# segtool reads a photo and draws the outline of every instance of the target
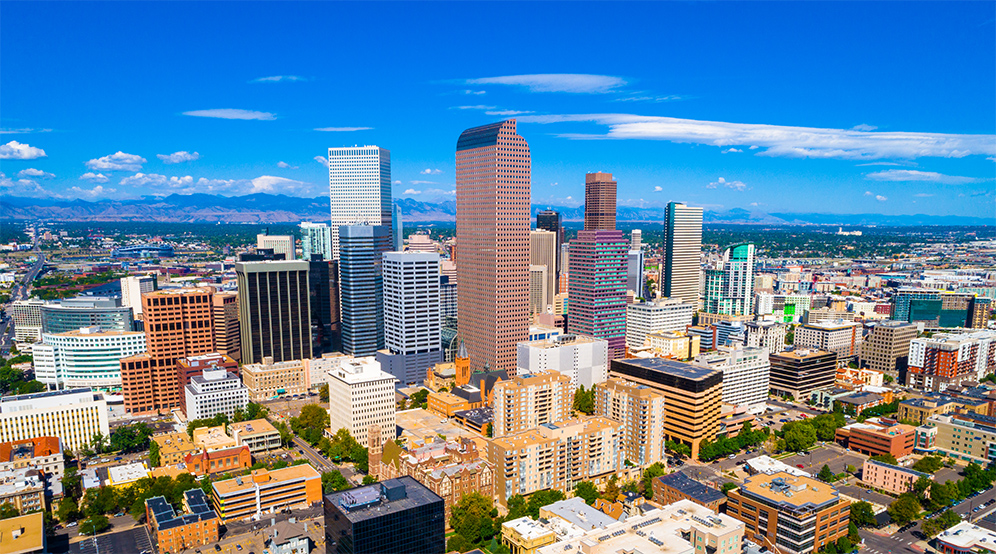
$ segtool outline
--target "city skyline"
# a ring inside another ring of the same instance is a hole
[[[248,4],[236,14],[218,5],[134,5],[68,4],[54,14],[47,4],[5,3],[2,39],[4,113],[0,120],[0,195],[92,199],[199,193],[236,195],[262,191],[315,198],[328,192],[327,151],[334,147],[375,144],[392,151],[392,196],[428,202],[455,200],[453,145],[462,130],[515,117],[532,150],[532,204],[575,207],[584,202],[584,173],[605,171],[618,181],[619,206],[662,207],[671,199],[709,210],[804,211],[808,212],[961,215],[992,218],[996,190],[996,68],[996,10],[988,3],[779,5],[755,4],[703,5],[639,4],[643,17],[602,4],[582,4],[565,13],[546,5],[529,6],[510,56],[461,47],[480,31],[468,22],[495,15],[497,5],[395,5],[385,14],[362,4]],[[333,39],[318,30],[328,20],[366,21],[375,16],[385,36],[405,36],[367,45],[360,38],[364,25],[347,26]],[[610,44],[584,45],[570,39],[590,21],[627,31]],[[360,51],[390,64],[335,63],[338,55]],[[453,31],[446,38],[410,31],[441,26]],[[52,40],[38,41],[28,34],[44,26]],[[154,30],[139,25],[148,19],[160,22]],[[503,5],[513,16],[526,6]],[[175,40],[183,36],[209,37],[194,41]],[[30,44],[31,56],[15,55]]]

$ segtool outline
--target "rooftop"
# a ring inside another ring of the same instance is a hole
[[[660,373],[691,380],[699,380],[707,378],[721,372],[717,370],[709,368],[662,358],[653,358],[613,360],[613,367],[617,364],[637,367]]]
[[[839,397],[836,400],[842,403],[853,405],[863,405],[875,402],[881,402],[885,399],[881,395],[869,392],[860,392]]]
[[[604,339],[600,339],[581,335],[568,334],[554,336],[550,338],[520,343],[531,348],[546,349],[559,348],[563,346],[567,346],[584,344],[607,343]]]
[[[40,457],[48,456],[61,453],[60,437],[47,436],[49,437],[39,437],[17,441],[0,443],[0,462],[9,462],[25,460]]]
[[[74,337],[78,336],[99,338],[104,337],[131,336],[144,335],[144,332],[136,331],[105,330],[98,326],[92,326],[90,327],[85,327],[61,333],[56,333],[55,336]]]
[[[543,525],[540,521],[534,520],[528,516],[522,516],[520,518],[504,522],[502,526],[513,530],[522,537],[525,541],[531,541],[552,533],[554,532]]]
[[[403,476],[398,478],[334,493],[325,496],[325,500],[340,510],[348,520],[354,523],[368,519],[382,517],[388,514],[407,510],[420,506],[439,503],[441,509],[444,500],[410,476]]]
[[[762,455],[746,461],[747,464],[755,471],[759,473],[771,474],[785,472],[795,475],[808,477],[812,476],[810,474],[766,455]]]
[[[719,501],[725,500],[726,496],[718,490],[698,482],[690,478],[682,472],[675,472],[670,474],[657,477],[656,479],[662,483],[703,504],[708,504]]]
[[[150,516],[159,530],[171,529],[192,523],[216,519],[217,515],[211,507],[207,497],[200,488],[184,491],[185,506],[189,507],[190,512],[179,516],[164,497],[160,496],[151,498],[146,501]]]
[[[839,500],[838,492],[830,485],[806,476],[797,476],[787,472],[779,472],[772,474],[758,474],[748,478],[740,489],[743,495],[762,498],[772,504],[794,510],[810,510]]]
[[[940,533],[937,537],[938,542],[953,546],[960,550],[972,550],[979,547],[985,551],[991,551],[996,543],[996,533],[964,521]]]
[[[543,507],[542,510],[558,517],[586,531],[599,528],[603,529],[618,521],[601,511],[589,505],[581,497],[572,497]]]
[[[918,478],[921,477],[932,477],[931,475],[908,468],[900,466],[869,459],[864,462],[864,465],[872,465],[881,467],[900,472],[906,473]]]
[[[185,453],[198,448],[192,441],[186,433],[175,432],[177,433],[166,433],[153,436],[152,440],[158,444],[161,454]]]
[[[229,424],[229,433],[234,436],[238,433],[244,437],[265,434],[272,434],[278,432],[276,428],[265,419],[252,420]]]
[[[0,520],[0,554],[21,554],[43,550],[45,545],[44,538],[44,519],[42,511]]]
[[[128,483],[148,476],[149,471],[144,463],[132,463],[108,468],[108,480],[110,485],[116,485],[124,483]]]
[[[815,349],[799,348],[770,354],[770,357],[786,358],[800,360],[824,356],[832,356],[836,357],[836,353]]]
[[[269,470],[263,469],[255,470],[248,476],[243,476],[221,481],[215,481],[211,484],[217,495],[226,497],[250,491],[257,485],[261,488],[277,485],[294,480],[304,481],[310,479],[320,479],[320,474],[309,464],[301,464],[275,470]]]

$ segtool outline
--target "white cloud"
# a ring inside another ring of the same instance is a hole
[[[535,113],[532,111],[510,110],[499,110],[495,111],[488,111],[484,112],[488,115],[503,116],[512,116],[517,115]]]
[[[307,183],[295,180],[280,177],[264,175],[251,180],[252,187],[249,193],[270,193],[281,192],[281,193],[300,190],[306,187]]]
[[[554,183],[550,183],[551,188],[552,187],[560,185],[559,184],[559,182],[552,182]]]
[[[723,154],[732,153],[741,153],[744,151],[741,149],[734,148],[730,148],[722,151]]]
[[[866,124],[860,124],[853,127],[852,126],[852,130],[861,131],[873,131],[877,129],[877,127],[875,126],[870,125]]]
[[[712,182],[707,185],[706,188],[715,189],[719,186],[723,186],[730,189],[742,192],[747,188],[746,184],[742,182],[737,180],[733,181],[727,181],[725,178],[721,177],[715,182]]]
[[[0,128],[0,134],[22,134],[39,133],[43,133],[52,132],[52,129],[17,128]]]
[[[427,189],[422,193],[426,195],[437,196],[451,196],[455,195],[455,190],[447,190],[441,189],[434,188],[430,189]]]
[[[402,181],[400,180],[395,180],[394,182],[393,180],[393,185],[402,185]]]
[[[276,120],[276,114],[267,112],[239,109],[209,109],[205,110],[198,110],[183,112],[183,115],[198,117],[243,120]]]
[[[136,173],[135,175],[121,179],[119,184],[131,186],[166,188],[173,192],[182,194],[201,193],[224,193],[241,195],[259,193],[284,194],[292,194],[306,191],[310,183],[280,177],[265,175],[252,179],[214,179],[200,178],[196,180],[191,176],[173,176],[169,177],[157,174]]]
[[[496,106],[482,105],[466,105],[462,106],[454,106],[449,109],[468,110],[495,110],[499,107]]]
[[[189,176],[177,177],[176,176],[170,177],[158,174],[152,174],[136,173],[135,175],[121,179],[119,185],[136,186],[167,186],[172,188],[185,187],[193,183],[193,177]]]
[[[668,95],[664,96],[636,96],[617,98],[613,101],[628,102],[667,102],[683,100],[687,99],[687,97],[676,95]]]
[[[351,132],[368,130],[372,130],[372,127],[326,127],[322,128],[315,128],[314,131],[329,132]]]
[[[929,197],[933,197],[934,195],[935,194],[923,193],[917,193],[919,194],[915,194],[914,197],[922,198]]]
[[[868,174],[866,178],[877,181],[906,182],[921,181],[955,185],[979,182],[979,179],[969,177],[945,175],[937,172],[929,172],[914,170],[886,170]]]
[[[81,180],[87,180],[96,183],[105,183],[109,181],[109,177],[100,173],[87,172],[80,177]]]
[[[655,186],[653,192],[662,192],[663,190],[664,189],[660,186]]]
[[[29,179],[22,179],[14,180],[9,178],[2,172],[0,172],[0,192],[9,195],[27,197],[39,197],[58,196],[49,193],[40,186],[36,181]]]
[[[307,81],[308,79],[304,77],[292,75],[279,75],[275,76],[271,76],[263,77],[251,80],[249,83],[257,83],[280,82],[290,82]]]
[[[100,185],[97,185],[91,189],[87,189],[76,186],[71,187],[68,191],[72,196],[93,198],[116,192],[116,189],[112,188],[106,188]]]
[[[875,166],[898,166],[905,165],[900,163],[892,162],[870,162],[868,163],[856,164],[856,167]],[[915,165],[917,164],[912,164]]]
[[[886,201],[887,199],[887,197],[880,195],[876,195],[875,198],[877,201],[882,202]]]
[[[764,203],[754,202],[753,202],[749,204],[751,207],[757,207],[765,205]]]
[[[866,191],[864,194],[864,196],[873,196],[873,193],[870,191]]]
[[[755,150],[761,147],[758,146],[756,145],[751,145],[749,148],[749,150]]]
[[[432,169],[428,168],[426,169],[421,171],[420,174],[427,175],[434,175],[441,174],[443,170],[437,169]]]
[[[48,156],[43,149],[20,143],[16,141],[11,141],[6,144],[0,145],[0,159],[23,160],[30,160]]]
[[[405,190],[402,194],[407,195],[418,195],[422,194],[422,191],[410,188]]]
[[[173,164],[197,160],[200,157],[198,152],[191,153],[186,151],[179,151],[172,154],[157,154],[158,158],[167,164]]]
[[[327,167],[328,165],[328,161],[325,157],[321,156],[315,156],[313,159],[319,163]]]
[[[284,161],[280,161],[276,164],[278,168],[287,169],[298,169],[298,166],[292,166]]]
[[[94,170],[121,171],[132,171],[137,172],[141,170],[141,164],[146,163],[146,159],[137,155],[127,154],[119,150],[117,153],[88,161],[84,163],[89,169]]]
[[[569,114],[565,115],[529,115],[518,118],[521,123],[535,123],[594,122],[609,128],[605,134],[564,133],[558,136],[570,139],[621,139],[664,140],[679,143],[703,144],[721,147],[748,145],[764,147],[757,155],[802,158],[862,159],[936,157],[959,158],[971,155],[996,155],[996,141],[992,135],[967,135],[912,132],[877,132],[773,125],[720,122],[625,114]]]
[[[29,178],[33,177],[45,179],[51,179],[55,177],[54,174],[37,169],[33,168],[29,168],[22,170],[18,173],[18,177],[25,178]]]
[[[418,185],[429,184],[434,185],[438,184],[437,182],[420,180],[413,180],[409,182],[411,183],[409,184]]]
[[[531,74],[468,79],[467,84],[493,84],[522,86],[526,87],[532,92],[600,93],[612,92],[627,83],[620,77],[602,75],[580,74]]]
[[[468,90],[463,90],[464,94],[473,95],[482,95],[487,93],[483,90],[479,90],[479,91],[467,89]]]

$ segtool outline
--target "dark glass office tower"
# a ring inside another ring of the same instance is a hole
[[[445,516],[443,499],[411,477],[405,476],[383,482],[326,495],[323,500],[326,554],[443,554],[445,550]]]
[[[556,281],[558,284],[560,272],[563,271],[562,262],[560,253],[564,234],[561,224],[561,217],[559,212],[551,210],[545,210],[537,213],[537,221],[536,228],[539,230],[545,230],[557,233],[557,240]]]
[[[311,254],[311,259],[309,263],[309,274],[311,318],[313,350],[315,354],[332,351],[333,343],[333,332],[338,330],[338,293],[337,288],[338,276],[333,277],[332,271],[334,262],[325,261],[322,254]]]
[[[383,254],[392,248],[391,228],[386,226],[357,225],[351,226],[339,226],[339,277],[342,343],[343,352],[356,356],[371,356],[385,346],[383,317]]]
[[[274,362],[312,358],[311,325],[311,311],[309,293],[309,261],[284,261],[237,262],[236,266],[242,357],[242,363],[261,363],[264,357],[272,357]]]

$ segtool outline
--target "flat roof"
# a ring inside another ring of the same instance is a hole
[[[257,483],[261,488],[297,479],[303,481],[316,478],[320,480],[320,474],[309,464],[300,464],[276,470],[261,469],[252,471],[251,475],[241,476],[226,480],[213,482],[212,486],[219,496],[229,496],[254,489]]]
[[[839,500],[839,494],[833,486],[809,477],[794,475],[788,472],[780,472],[772,474],[758,474],[748,478],[740,488],[744,495],[762,498],[773,504],[797,509],[802,508],[816,508]]]
[[[964,521],[942,532],[937,536],[937,540],[962,550],[968,550],[974,547],[979,547],[989,550],[993,550],[993,545],[996,544],[996,533],[972,524],[968,522]]]
[[[42,511],[0,520],[0,554],[20,554],[44,550],[44,519]],[[17,532],[17,537],[13,536]]]
[[[598,528],[604,528],[618,521],[597,509],[590,506],[581,497],[573,497],[542,507],[542,509],[586,531]]]
[[[229,431],[233,436],[237,431],[244,436],[251,436],[263,434],[269,434],[278,433],[277,429],[264,418],[229,424]]]
[[[504,522],[501,527],[508,527],[516,532],[526,540],[534,540],[549,534],[553,534],[553,530],[545,527],[538,521],[533,519],[529,516],[522,516],[520,518]]]
[[[442,512],[443,499],[410,476],[403,476],[398,478],[334,493],[325,496],[325,501],[332,504],[352,523],[376,518],[422,506],[438,503]]]
[[[617,363],[635,366],[647,369],[653,371],[692,380],[698,380],[707,378],[722,371],[719,370],[667,359],[654,357],[654,358],[631,359],[613,360]]]
[[[746,461],[749,466],[759,473],[774,474],[772,473],[787,472],[794,475],[810,477],[810,474],[802,470],[770,457],[766,455],[762,455]]]
[[[143,463],[132,463],[108,468],[108,477],[111,484],[119,484],[134,481],[148,476],[149,471]]]
[[[661,483],[674,489],[704,504],[725,500],[726,496],[720,491],[694,480],[690,478],[682,472],[675,472],[670,474],[656,477]]]

